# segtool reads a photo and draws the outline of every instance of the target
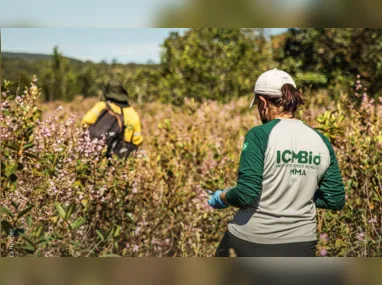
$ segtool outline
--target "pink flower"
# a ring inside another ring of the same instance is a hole
[[[131,250],[134,252],[138,252],[139,248],[139,246],[138,245],[134,245],[133,249]]]
[[[321,248],[319,253],[321,257],[322,256],[326,256],[327,254],[327,249],[323,248]]]
[[[373,223],[377,223],[377,220],[374,218],[373,218],[369,220],[368,223],[373,224]]]
[[[357,235],[357,239],[360,241],[364,241],[365,234],[362,232]]]
[[[324,242],[328,242],[329,241],[328,234],[326,233],[324,233],[320,235],[320,239],[324,241]]]
[[[141,227],[139,226],[137,226],[135,232],[134,231],[135,235],[139,235],[139,234],[141,231]]]

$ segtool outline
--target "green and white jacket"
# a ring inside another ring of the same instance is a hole
[[[296,119],[276,119],[265,124],[252,128],[247,134],[243,145],[240,162],[237,185],[226,193],[226,197],[229,204],[240,209],[228,227],[229,232],[239,238],[253,243],[272,244],[312,241],[316,240],[316,207],[325,209],[338,210],[342,209],[345,203],[345,193],[342,179],[335,154],[329,141],[325,136]]]

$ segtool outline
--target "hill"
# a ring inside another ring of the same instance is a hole
[[[1,52],[1,56],[3,60],[6,59],[16,60],[25,61],[32,63],[33,62],[46,60],[50,60],[52,59],[52,55],[35,53],[26,53],[8,52]],[[67,59],[71,62],[74,62],[81,63],[82,61],[68,57],[64,57]]]
[[[60,54],[59,63],[56,60],[53,55],[34,53],[1,52],[1,85],[5,80],[13,82],[10,88],[16,90],[18,85],[22,90],[24,86],[28,86],[34,75],[37,75],[42,88],[56,77],[60,78],[63,74],[72,76],[70,85],[75,88],[74,92],[83,94],[82,88],[89,89],[89,86],[99,82],[100,78],[105,76],[108,78],[113,75],[113,70],[119,69],[122,73],[132,72],[141,67],[145,67],[151,70],[158,68],[159,64],[142,64],[130,63],[126,64],[101,62],[97,63],[90,61],[83,61],[64,56]]]

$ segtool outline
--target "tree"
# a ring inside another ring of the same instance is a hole
[[[283,37],[283,44],[279,42],[280,37],[275,38],[273,43],[279,47],[274,49],[274,59],[280,63],[281,68],[293,74],[301,84],[314,85],[319,85],[333,89],[354,85],[358,73],[365,82],[371,94],[375,96],[381,95],[382,82],[379,80],[382,76],[382,30],[378,29],[322,29],[290,29]]]
[[[252,90],[255,78],[269,68],[271,60],[270,54],[266,48],[264,37],[260,34],[258,35],[245,33],[238,29],[204,29],[191,29],[182,36],[177,33],[173,33],[164,41],[161,63],[170,88],[170,101],[176,104],[181,104],[184,97],[192,97],[200,101],[204,99],[219,99],[226,101],[239,96],[247,94]]]

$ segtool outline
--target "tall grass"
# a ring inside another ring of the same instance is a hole
[[[207,204],[208,196],[204,189],[216,190],[235,184],[241,146],[246,132],[252,127],[260,123],[253,111],[248,110],[249,98],[242,98],[223,105],[214,101],[199,103],[186,99],[182,107],[152,103],[137,107],[143,123],[144,143],[137,154],[126,161],[104,158],[105,147],[103,142],[92,143],[87,133],[79,124],[82,115],[96,100],[81,100],[59,107],[54,103],[38,105],[39,91],[34,80],[24,94],[16,97],[7,90],[2,92],[1,115],[1,196],[2,231],[1,256],[13,254],[20,256],[212,256],[235,210],[212,210]],[[374,102],[365,94],[359,97],[359,104],[351,103],[347,94],[342,94],[337,102],[331,102],[329,111],[323,112],[316,99],[311,99],[298,115],[312,126],[318,128],[331,139],[337,155],[346,187],[346,206],[341,212],[318,211],[318,237],[317,256],[381,256],[381,150],[382,146],[381,101]]]

